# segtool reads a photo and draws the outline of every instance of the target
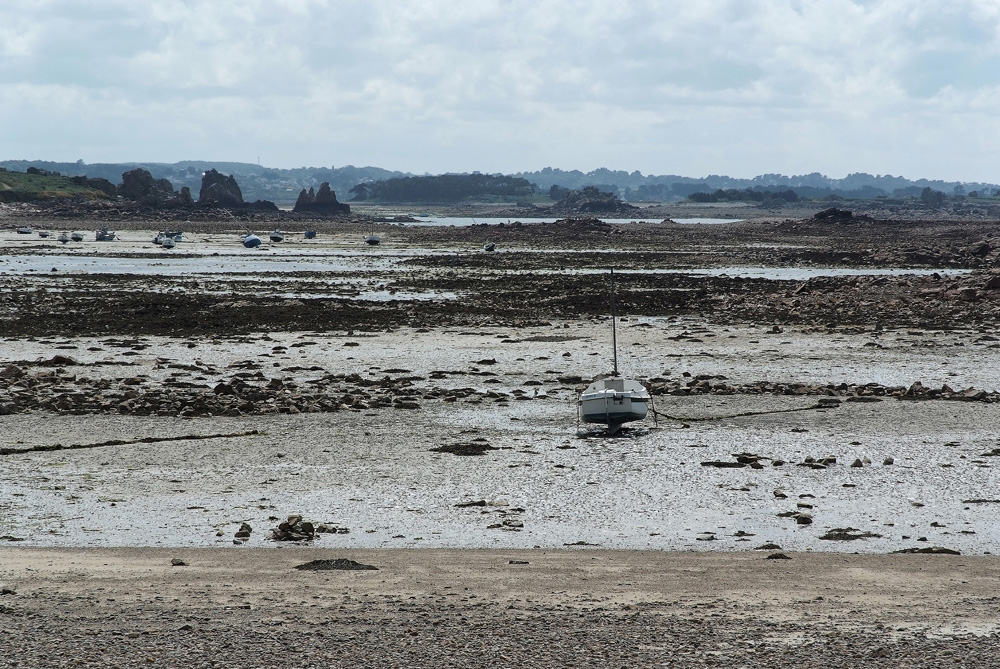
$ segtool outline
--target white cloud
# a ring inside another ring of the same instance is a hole
[[[7,0],[0,32],[0,124],[26,129],[4,144],[9,157],[100,160],[249,159],[277,165],[368,163],[420,172],[456,170],[511,171],[548,165],[584,169],[601,166],[655,173],[751,175],[766,172],[828,172],[832,177],[855,171],[994,181],[995,103],[1000,96],[1000,5],[990,0],[957,0],[947,5],[931,0],[710,0],[665,2],[650,0],[368,0],[161,0],[156,3]]]

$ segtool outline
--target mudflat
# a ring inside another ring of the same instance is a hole
[[[233,221],[194,221],[174,250],[154,246],[152,221],[121,221],[116,242],[61,243],[0,230],[0,620],[0,666],[690,666],[996,666],[998,512],[995,473],[1000,386],[992,373],[1000,361],[1000,251],[983,217],[907,218],[881,213],[829,222],[797,210],[728,224],[614,223],[588,219],[522,225],[504,220],[460,227],[320,222],[316,240],[286,230],[285,241],[244,250]],[[655,411],[614,438],[577,423],[575,401],[587,382],[610,371],[607,268],[617,269],[619,367],[651,389]],[[3,209],[0,218],[59,229],[87,223]],[[294,569],[317,559],[326,567],[369,565],[376,569]],[[384,243],[368,249],[362,239],[374,227]]]

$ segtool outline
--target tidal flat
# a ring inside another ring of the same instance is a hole
[[[151,244],[156,228],[133,223],[112,242],[57,243],[0,230],[0,538],[14,566],[0,574],[16,590],[46,593],[62,571],[33,576],[24,570],[66,555],[113,561],[124,555],[195,555],[206,564],[234,551],[251,551],[273,566],[291,554],[366,557],[404,573],[429,560],[444,563],[478,553],[551,566],[549,596],[568,588],[563,561],[618,560],[643,574],[649,564],[728,560],[728,571],[798,564],[820,580],[835,573],[813,553],[893,576],[907,587],[882,596],[904,598],[946,574],[957,583],[975,562],[977,598],[996,584],[992,556],[1000,549],[997,434],[1000,295],[1000,244],[994,249],[987,222],[973,220],[824,223],[803,219],[750,218],[718,225],[580,220],[517,225],[427,226],[381,225],[381,246],[365,247],[362,228],[327,224],[312,241],[291,230],[282,242],[244,250],[237,229],[197,221],[171,251]],[[612,370],[607,270],[616,269],[619,367],[651,388],[655,412],[611,438],[577,421],[576,400],[587,382]],[[855,657],[870,661],[922,649],[929,659],[956,646],[927,649],[915,640],[932,628],[952,641],[994,634],[996,616],[974,606],[975,625],[958,627],[961,602],[951,600],[936,619],[892,612],[896,633],[875,632]],[[770,666],[784,666],[772,651],[820,628],[793,613],[796,625],[759,644]],[[717,602],[731,623],[751,615],[747,580]],[[298,544],[270,538],[291,515],[322,529]],[[720,630],[709,655],[748,658],[745,643]],[[392,613],[409,620],[438,609],[432,592],[420,590],[423,614],[393,600]],[[859,633],[845,607],[828,626],[838,634]],[[593,609],[581,592],[544,605]],[[637,602],[611,598],[608,614],[620,621]],[[611,583],[597,577],[570,587],[605,594]],[[490,586],[480,593],[491,608],[511,605]],[[666,597],[680,607],[697,603],[693,588]],[[323,594],[350,607],[352,587]],[[666,646],[634,646],[640,657],[656,657]],[[634,595],[646,587],[632,577],[619,586]],[[275,614],[302,621],[288,601]]]

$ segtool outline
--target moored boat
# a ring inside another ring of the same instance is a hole
[[[41,238],[48,238],[50,234],[48,230],[41,230],[39,231],[38,232],[38,236]]]
[[[241,243],[247,248],[255,248],[260,246],[262,242],[261,238],[254,234],[246,234],[241,239]]]
[[[284,234],[280,230],[276,229],[269,234],[269,240],[276,243],[284,241]]]
[[[29,226],[20,226],[16,228],[16,234],[32,234],[34,229]]]
[[[75,242],[82,242],[84,238],[83,234],[79,232],[73,232],[70,236],[71,240]]]
[[[613,371],[612,376],[597,379],[587,387],[581,395],[578,404],[579,419],[584,423],[606,424],[608,434],[615,434],[624,423],[641,420],[646,417],[651,400],[648,390],[637,380],[624,378],[619,372],[617,361],[616,320],[614,301],[614,274],[612,269],[611,274],[611,309],[612,331]]]
[[[65,232],[61,232],[57,238],[57,239],[60,243],[65,244],[69,242],[70,240],[70,235]]]
[[[104,226],[95,232],[95,241],[114,241],[116,233],[113,231],[109,231],[108,226]]]

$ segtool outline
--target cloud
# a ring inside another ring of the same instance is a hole
[[[371,163],[419,172],[456,170],[511,171],[550,165],[586,169],[602,166],[656,173],[728,173],[745,176],[772,171],[887,172],[972,180],[990,178],[997,125],[993,112],[1000,88],[1000,6],[989,0],[957,0],[946,5],[928,0],[702,0],[698,2],[529,0],[160,0],[154,4],[120,0],[6,0],[0,32],[0,124],[27,129],[5,148],[13,155],[89,160],[174,160],[207,156],[238,160],[259,154],[272,165]]]

